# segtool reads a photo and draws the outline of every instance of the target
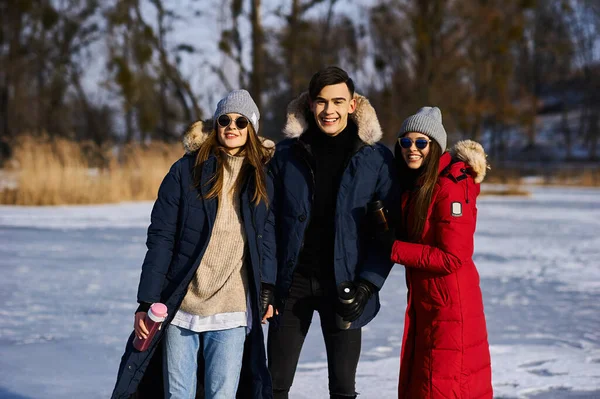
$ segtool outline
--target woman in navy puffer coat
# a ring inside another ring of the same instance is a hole
[[[273,226],[267,201],[272,189],[265,173],[265,165],[271,157],[273,143],[261,140],[255,133],[258,129],[258,110],[247,92],[239,89],[231,93],[220,102],[215,113],[215,122],[196,122],[184,137],[186,154],[174,164],[162,183],[152,213],[147,242],[148,250],[144,261],[138,292],[139,307],[135,317],[136,327],[129,339],[120,366],[112,398],[147,397],[162,397],[163,388],[167,397],[176,397],[186,391],[196,391],[196,374],[206,387],[206,398],[232,398],[237,388],[237,398],[272,398],[271,380],[267,367],[261,323],[271,314],[272,309],[261,302],[261,286],[275,285],[276,271],[265,267],[274,252]],[[132,347],[134,335],[145,335],[140,323],[147,307],[154,302],[162,302],[168,307],[168,317],[146,351],[140,352]],[[196,371],[196,356],[206,363],[205,372]],[[214,339],[211,334],[227,334],[227,342],[219,343],[220,336]],[[222,366],[226,359],[232,366]],[[190,357],[190,344],[195,349]],[[221,322],[225,327],[215,328]],[[222,300],[217,300],[223,291]]]

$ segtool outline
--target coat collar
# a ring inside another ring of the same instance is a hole
[[[372,145],[381,140],[383,133],[376,114],[375,110],[370,103],[367,98],[356,93],[354,97],[357,101],[356,111],[348,116],[357,125],[359,138],[366,144]],[[300,96],[289,103],[287,110],[286,124],[283,130],[284,135],[288,138],[298,138],[309,128],[308,117],[312,117],[309,106],[309,97],[308,92],[304,92]]]
[[[438,170],[438,174],[442,174],[450,165],[452,161],[452,157],[449,152],[444,152],[440,158]]]

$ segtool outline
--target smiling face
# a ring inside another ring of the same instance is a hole
[[[219,123],[217,123],[217,134],[219,143],[224,146],[229,154],[234,155],[238,153],[244,146],[248,138],[248,124],[242,129],[239,128],[235,122],[239,118],[245,118],[241,115],[236,113],[228,113],[230,120],[228,125],[224,127]]]
[[[419,139],[423,139],[429,141],[430,139],[429,137],[421,133],[415,132],[410,132],[401,137],[403,137],[412,140],[412,144],[410,148],[406,148],[402,147],[401,150],[402,156],[405,161],[407,165],[410,169],[418,169],[422,166],[424,161],[427,157],[430,151],[430,143],[423,149],[418,149],[415,144],[415,140]]]
[[[356,107],[356,101],[351,95],[350,91],[345,83],[336,84],[325,86],[311,103],[310,108],[313,114],[318,127],[321,131],[330,136],[336,136],[346,128],[348,121],[348,115],[354,112]]]

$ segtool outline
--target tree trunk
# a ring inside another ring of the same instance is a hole
[[[475,116],[475,120],[472,127],[471,132],[471,136],[470,138],[475,141],[480,141],[481,137],[482,123],[482,116],[480,112],[477,112]]]
[[[288,34],[290,38],[289,42],[288,55],[289,85],[292,97],[297,95],[303,90],[300,86],[300,81],[298,73],[297,63],[298,65],[297,52],[298,41],[295,35],[298,31],[298,28],[300,16],[300,0],[292,0],[292,9],[289,21],[289,30]]]
[[[2,48],[4,51],[6,43],[9,47],[3,55],[4,59],[4,65],[0,68],[3,72],[4,77],[3,82],[0,82],[0,138],[0,157],[8,157],[10,154],[10,147],[15,136],[20,133],[20,124],[12,114],[15,108],[14,99],[14,94],[11,102],[11,93],[17,93],[20,89],[20,74],[22,71],[19,66],[20,62],[20,54],[22,54],[22,47],[20,39],[23,28],[23,16],[18,7],[13,3],[9,2],[7,13],[0,13],[0,20],[5,28],[1,28],[8,34],[6,36],[2,35]]]
[[[126,143],[131,143],[134,139],[135,132],[134,129],[134,108],[133,99],[131,93],[125,92],[123,98],[124,104],[124,115],[126,131]],[[124,57],[126,65],[130,66],[130,43],[129,36],[128,32],[124,32],[123,37],[124,42],[123,47]],[[142,140],[142,134],[140,134],[140,140]]]
[[[589,150],[588,155],[590,161],[595,161],[598,159],[597,154],[598,141],[600,133],[600,119],[598,115],[598,110],[595,112],[590,112],[590,118],[588,128],[588,136]]]
[[[263,103],[262,101],[262,97],[264,74],[263,62],[264,58],[263,46],[264,40],[264,35],[261,20],[260,7],[261,9],[261,0],[252,0],[251,24],[252,26],[252,43],[253,47],[251,85],[250,90],[259,110],[262,110]]]
[[[561,121],[560,126],[565,138],[565,149],[566,153],[565,156],[566,160],[572,160],[572,150],[573,146],[572,133],[568,121],[568,110],[565,96],[563,98],[563,109],[561,113]]]
[[[430,87],[434,82],[435,74],[433,64],[434,52],[438,45],[437,40],[440,33],[441,26],[438,26],[442,19],[438,17],[442,11],[443,6],[439,0],[424,0],[418,2],[412,23],[416,41],[415,48],[416,63],[415,67],[418,92],[416,95],[420,104],[429,104],[431,99],[430,91]]]
[[[99,126],[96,124],[95,117],[81,83],[79,73],[75,71],[71,71],[71,81],[75,89],[80,104],[85,115],[86,127],[87,135],[92,137],[92,140],[98,145],[102,145],[106,139],[106,134],[109,132],[103,132],[99,130]]]
[[[158,43],[157,43],[161,61],[161,71],[159,79],[160,81],[159,97],[160,117],[160,140],[167,141],[169,136],[169,119],[167,92],[167,79],[170,74],[169,65],[165,48],[165,33],[164,22],[165,14],[161,2],[157,1],[156,0],[155,5],[157,9],[158,35]],[[188,123],[192,123],[191,122],[188,117]]]
[[[320,56],[324,63],[328,64],[330,63],[329,56],[330,52],[329,47],[331,31],[333,20],[333,9],[338,0],[330,0],[326,21],[321,41]]]
[[[532,93],[530,101],[530,119],[527,128],[527,148],[532,148],[535,146],[536,128],[537,101],[537,97]]]

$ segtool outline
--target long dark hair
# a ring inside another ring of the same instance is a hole
[[[246,143],[238,155],[243,155],[245,158],[239,175],[233,189],[238,191],[249,176],[253,175],[255,182],[255,191],[252,199],[257,206],[261,201],[268,205],[268,198],[266,184],[266,175],[264,167],[271,157],[271,149],[264,147],[260,139],[255,132],[251,124],[247,126],[248,131],[248,135]],[[222,194],[224,175],[223,171],[225,159],[228,155],[225,147],[219,143],[216,129],[213,129],[206,140],[200,146],[196,158],[194,169],[194,186],[200,191],[202,179],[202,165],[211,155],[215,155],[217,160],[217,169],[214,175],[212,175],[206,184],[212,185],[204,199],[209,199],[218,197]]]
[[[407,226],[410,240],[415,242],[419,241],[423,232],[429,208],[431,204],[434,189],[439,176],[439,164],[442,153],[441,146],[433,139],[429,144],[430,148],[427,156],[424,160],[423,165],[416,171],[409,169],[401,154],[397,151],[401,151],[400,146],[396,144],[396,152],[400,155],[396,157],[400,177],[403,182],[402,187],[403,190],[412,189],[416,189],[417,191],[412,210],[412,223]]]

